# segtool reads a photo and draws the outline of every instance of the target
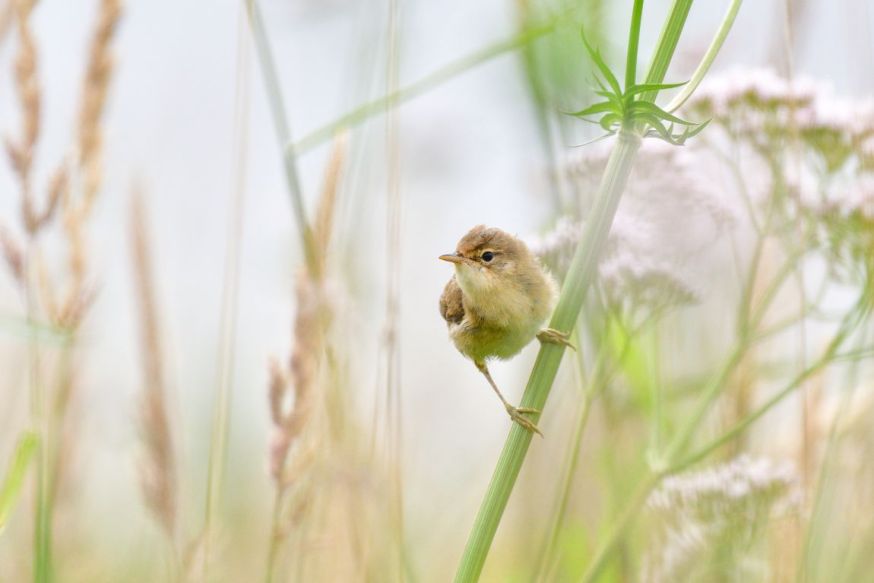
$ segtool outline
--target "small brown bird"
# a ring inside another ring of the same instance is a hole
[[[440,300],[440,312],[447,323],[450,337],[460,352],[472,360],[501,400],[512,420],[530,431],[540,433],[537,426],[523,415],[540,413],[535,409],[514,407],[508,403],[490,375],[486,361],[493,358],[508,359],[520,352],[535,336],[543,342],[551,342],[571,346],[566,335],[556,330],[540,328],[553,309],[556,298],[556,283],[521,240],[499,229],[479,225],[470,230],[459,242],[455,254],[440,255],[439,259],[453,263],[455,267],[455,274],[446,285]]]

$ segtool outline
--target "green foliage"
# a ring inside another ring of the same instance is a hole
[[[622,130],[637,132],[644,137],[654,137],[675,145],[681,145],[688,139],[698,134],[707,126],[708,122],[698,123],[687,121],[670,113],[646,98],[648,94],[680,87],[687,83],[634,83],[632,74],[623,90],[616,76],[610,69],[597,49],[593,48],[586,38],[585,33],[581,29],[581,36],[584,46],[601,77],[596,76],[595,81],[601,90],[594,92],[605,99],[578,111],[568,114],[588,122],[598,124],[609,135],[613,135]],[[636,61],[636,54],[629,54],[629,64]],[[636,49],[636,38],[629,49]]]

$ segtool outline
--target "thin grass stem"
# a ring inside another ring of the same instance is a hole
[[[277,138],[283,149],[283,162],[287,187],[290,197],[307,266],[312,274],[319,276],[319,267],[312,229],[308,219],[297,167],[295,149],[285,146],[291,143],[291,127],[285,107],[274,59],[258,4],[255,0],[244,0],[255,45],[264,81]],[[329,138],[335,133],[331,132]]]
[[[735,438],[786,398],[805,381],[833,362],[838,350],[855,329],[862,318],[869,311],[867,293],[863,295],[852,311],[848,313],[835,335],[831,340],[821,356],[814,363],[798,374],[783,388],[777,392],[757,409],[721,435],[686,458],[672,465],[672,472],[676,472],[703,459],[713,451]]]
[[[234,158],[236,162],[231,175],[232,197],[228,226],[228,241],[226,251],[222,289],[218,354],[218,378],[211,433],[208,468],[203,547],[203,579],[209,580],[213,523],[221,505],[222,485],[225,473],[230,425],[230,402],[235,359],[238,316],[238,301],[240,281],[241,248],[243,235],[244,202],[248,143],[248,45],[242,21],[239,36],[234,125]]]
[[[609,532],[604,538],[604,542],[596,553],[581,579],[582,583],[590,583],[596,581],[606,567],[614,549],[639,513],[640,508],[644,505],[652,490],[661,480],[661,474],[651,474],[639,485],[624,509],[612,526]]]
[[[470,70],[495,58],[525,46],[554,31],[561,22],[561,14],[541,25],[525,30],[507,39],[488,46],[471,54],[449,63],[416,81],[360,106],[332,121],[308,133],[295,142],[286,141],[286,152],[302,154],[329,140],[340,131],[357,125],[375,115],[383,114],[386,110],[417,97]]]

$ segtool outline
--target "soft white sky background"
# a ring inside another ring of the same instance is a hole
[[[95,510],[138,500],[135,466],[138,444],[135,416],[140,385],[136,317],[129,262],[128,209],[132,182],[139,176],[147,195],[171,383],[186,464],[204,459],[216,369],[220,298],[234,162],[232,131],[240,3],[227,0],[196,2],[130,0],[116,44],[117,65],[106,121],[106,183],[91,230],[92,261],[101,285],[100,299],[85,329],[81,401],[89,443],[82,451],[81,467],[93,469],[83,488]],[[481,376],[448,342],[435,304],[451,269],[437,261],[471,225],[484,222],[522,234],[536,232],[547,217],[542,178],[543,159],[516,57],[509,54],[477,68],[399,109],[403,207],[401,338],[409,508],[431,520],[430,538],[471,518],[509,423]],[[267,439],[266,364],[269,355],[287,355],[290,340],[292,273],[300,258],[278,152],[257,66],[251,61],[248,171],[232,422],[233,482],[242,489],[267,488],[263,456]],[[383,91],[385,6],[380,1],[262,1],[295,135],[299,136]],[[382,324],[385,200],[382,121],[355,135],[355,172],[347,175],[337,233],[352,242],[349,267],[360,319],[352,331],[356,354],[354,376],[365,422],[376,380],[376,340]],[[45,114],[38,163],[41,185],[69,144],[95,2],[40,1],[35,16]],[[443,2],[402,1],[401,85],[417,79],[441,65],[513,33],[513,8],[510,2],[450,0]],[[815,1],[796,54],[796,70],[833,81],[839,93],[860,94],[872,91],[872,10],[864,0]],[[716,67],[766,64],[779,34],[782,2],[747,1]],[[698,0],[680,50],[699,54],[720,18],[726,1]],[[14,34],[0,48],[0,124],[3,133],[16,131],[19,112],[10,81]],[[535,349],[529,347],[519,359],[493,367],[497,382],[516,400]],[[7,390],[0,437],[6,444],[26,420],[26,393]],[[0,218],[15,225],[17,190],[7,169],[0,174]],[[300,160],[310,205],[319,185],[325,148]],[[645,15],[645,54],[657,35],[667,2],[649,2]],[[11,282],[0,279],[0,315],[20,313]],[[0,382],[13,384],[24,375],[18,362],[6,357]],[[21,354],[21,337],[0,334],[0,354]],[[191,494],[201,491],[205,482],[198,478],[185,485]],[[471,483],[466,500],[457,496],[458,481]],[[625,36],[626,16],[616,15]],[[559,396],[552,406],[572,404]],[[200,505],[186,510],[198,517]]]

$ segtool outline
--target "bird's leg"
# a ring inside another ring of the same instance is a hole
[[[536,336],[541,343],[551,343],[563,346],[576,350],[576,347],[569,341],[570,333],[566,333],[550,328],[546,328],[538,332]]]
[[[538,414],[540,411],[536,409],[523,407],[513,407],[504,397],[491,376],[485,362],[475,361],[478,370],[483,374],[498,397],[504,405],[507,412],[511,419],[527,430],[538,434],[543,435],[536,425],[526,418],[523,414]]]

